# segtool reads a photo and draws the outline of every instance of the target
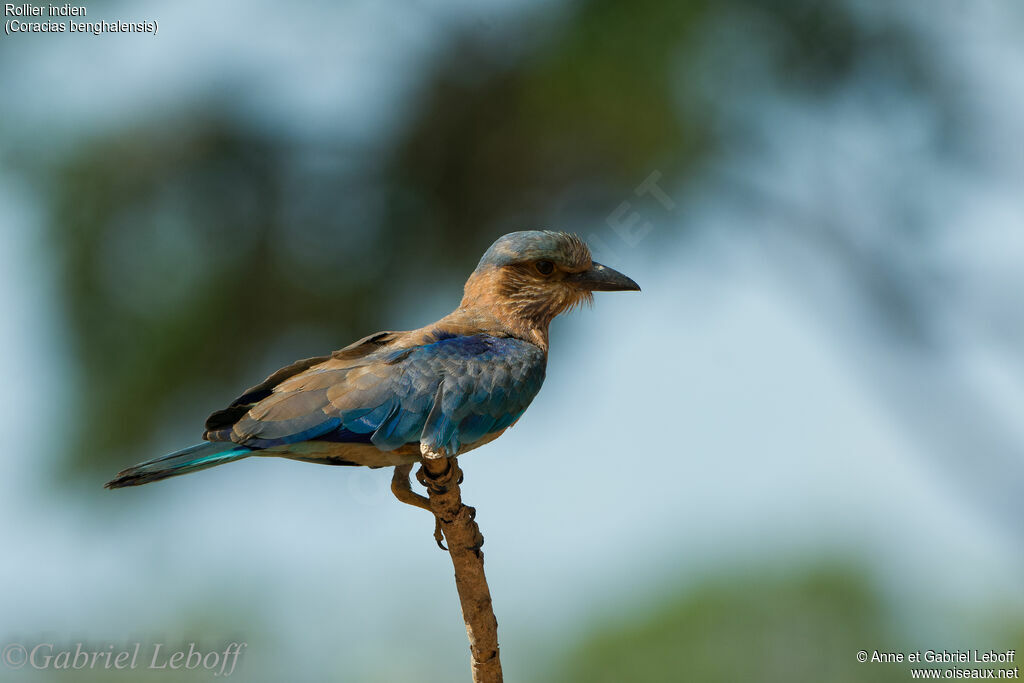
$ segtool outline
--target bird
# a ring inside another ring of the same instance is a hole
[[[456,310],[434,323],[411,331],[382,331],[326,355],[299,360],[280,369],[207,418],[202,443],[121,470],[105,487],[112,489],[145,484],[256,456],[271,456],[329,465],[395,468],[391,491],[403,502],[430,509],[425,498],[411,491],[407,473],[421,459],[454,458],[493,441],[519,420],[540,389],[545,377],[549,345],[549,325],[556,316],[593,300],[593,292],[641,290],[632,278],[594,261],[586,243],[576,234],[544,230],[510,232],[496,240],[486,251],[465,284],[463,297]]]

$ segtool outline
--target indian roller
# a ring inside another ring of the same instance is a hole
[[[640,291],[638,285],[625,275],[593,261],[587,245],[576,235],[550,231],[521,231],[504,235],[490,246],[465,284],[463,299],[456,310],[435,323],[411,331],[375,333],[329,355],[299,360],[277,371],[207,419],[202,443],[128,468],[105,485],[110,488],[139,485],[228,463],[252,456],[274,456],[315,463],[376,468],[395,466],[392,490],[401,501],[430,509],[409,487],[408,472],[420,458],[458,457],[495,439],[520,418],[538,392],[545,377],[550,324],[557,315],[591,300],[593,291]]]

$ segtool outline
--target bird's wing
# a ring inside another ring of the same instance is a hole
[[[269,397],[282,382],[315,366],[332,359],[353,360],[367,356],[393,341],[402,332],[384,331],[365,337],[344,348],[334,352],[329,356],[321,356],[300,360],[276,371],[260,383],[246,390],[226,408],[213,413],[206,419],[204,439],[219,441],[230,440],[230,432],[235,423],[261,401]]]
[[[525,410],[543,383],[545,358],[540,348],[520,340],[478,334],[452,336],[405,348],[380,347],[360,357],[337,352],[332,357],[291,373],[269,389],[267,394],[248,406],[231,426],[229,440],[255,448],[267,448],[314,439],[374,444],[380,450],[392,450],[408,443],[420,442],[434,452],[456,454],[462,446],[510,426]]]
[[[422,446],[435,453],[457,455],[463,445],[471,444],[489,434],[502,431],[518,420],[537,394],[545,376],[546,356],[540,348],[530,343],[516,339],[475,335],[455,338],[435,345],[443,368],[429,413],[425,417],[419,440]]]

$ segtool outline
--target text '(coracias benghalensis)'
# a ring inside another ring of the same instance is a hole
[[[623,274],[592,261],[588,246],[575,235],[545,231],[522,231],[502,236],[488,249],[467,282],[459,308],[437,322],[413,331],[376,333],[329,355],[301,360],[279,370],[207,419],[202,443],[126,469],[105,485],[110,488],[139,485],[254,456],[274,456],[323,464],[377,467],[394,466],[405,473],[421,458],[455,457],[494,440],[521,417],[544,382],[550,322],[559,314],[591,298],[594,291],[640,290],[637,284]],[[398,492],[400,500],[419,504]]]

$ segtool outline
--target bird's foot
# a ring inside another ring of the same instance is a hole
[[[428,498],[413,491],[410,484],[409,475],[412,468],[411,464],[399,465],[394,467],[394,473],[391,485],[391,489],[396,498],[402,502],[410,505],[424,509],[433,513]]]
[[[441,459],[442,456],[433,456],[433,458],[425,460],[423,465],[416,473],[417,480],[427,489],[436,493],[447,493],[453,485],[452,479],[457,474],[457,480],[453,484],[458,487],[464,480],[464,474],[453,456]]]
[[[411,487],[409,476],[412,468],[411,464],[399,465],[395,467],[391,487],[393,493],[397,499],[404,503],[427,510],[434,514],[428,498],[413,491]],[[434,539],[440,549],[447,551],[447,547],[443,544],[444,538],[440,519],[435,514],[435,522]]]

